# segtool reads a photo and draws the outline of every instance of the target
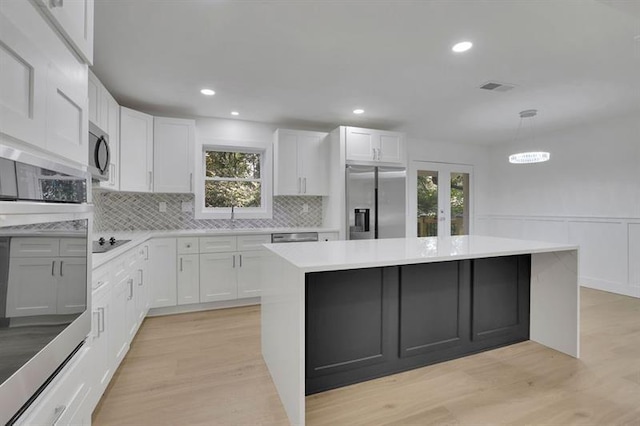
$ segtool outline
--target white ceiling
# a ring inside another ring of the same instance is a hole
[[[538,108],[537,127],[540,132],[623,114],[640,113],[640,42],[633,38],[640,34],[640,0],[466,0],[440,1],[370,0],[366,1],[250,0],[95,0],[95,72],[121,104],[159,115],[232,118],[229,111],[240,110],[239,119],[264,122],[288,127],[329,130],[341,124],[403,130],[412,137],[453,142],[489,144],[513,139],[520,110]],[[477,87],[490,79],[517,85],[516,89],[505,93],[486,92]],[[460,40],[471,40],[475,47],[465,54],[452,54],[450,47]],[[203,86],[215,89],[216,95],[208,98],[198,93]],[[361,117],[351,113],[357,106],[366,109]]]

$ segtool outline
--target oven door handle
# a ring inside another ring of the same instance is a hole
[[[104,136],[100,136],[97,141],[95,146],[94,153],[94,161],[97,167],[102,174],[104,174],[108,168],[110,163],[110,156],[111,158],[110,148]],[[104,144],[107,154],[106,164],[100,164],[100,156],[99,154],[101,145]]]

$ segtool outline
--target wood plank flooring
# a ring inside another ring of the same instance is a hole
[[[527,342],[314,395],[307,398],[307,425],[318,425],[617,425],[640,426],[640,300],[589,289],[582,289],[581,327],[582,358],[577,360],[533,342]],[[260,353],[260,307],[246,307],[147,319],[93,416],[94,425],[286,425],[287,419]]]

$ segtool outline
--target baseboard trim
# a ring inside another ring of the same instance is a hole
[[[627,285],[595,278],[583,277],[579,277],[580,286],[595,289],[628,296],[636,298],[640,298],[640,287],[636,286]]]
[[[254,298],[239,299],[224,301],[204,303],[183,305],[158,308],[154,308],[150,309],[147,315],[149,317],[169,315],[203,311],[247,306],[260,304],[260,297],[252,297]]]

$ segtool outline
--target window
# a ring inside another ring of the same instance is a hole
[[[256,148],[229,147],[215,146],[205,146],[202,151],[203,156],[201,176],[202,182],[198,191],[198,208],[196,212],[196,218],[230,218],[232,206],[235,218],[271,218],[269,174],[267,150]]]

